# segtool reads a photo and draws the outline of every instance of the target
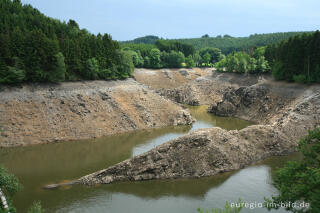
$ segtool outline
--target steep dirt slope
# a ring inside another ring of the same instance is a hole
[[[69,82],[58,85],[43,85],[37,84],[24,85],[20,87],[2,87],[0,94],[0,124],[2,129],[0,135],[0,147],[4,147],[35,144],[56,141],[61,141],[91,138],[133,130],[171,125],[180,125],[191,124],[193,120],[188,111],[185,110],[171,101],[160,96],[149,89],[145,86],[138,83],[132,79],[121,81],[113,81]]]

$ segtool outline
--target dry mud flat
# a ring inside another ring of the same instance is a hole
[[[93,138],[101,136],[135,130],[172,125],[185,125],[190,124],[194,121],[189,112],[185,110],[173,102],[162,97],[152,91],[145,86],[138,83],[132,79],[118,81],[67,82],[57,85],[48,85],[36,84],[24,85],[20,87],[1,87],[0,94],[0,123],[1,127],[0,138],[0,147],[5,147],[43,143],[58,141],[62,141]]]
[[[198,100],[202,104],[202,98],[209,94],[216,94],[216,99],[206,97],[211,103],[209,111],[218,115],[239,117],[258,122],[261,125],[254,125],[238,131],[236,130],[228,131],[218,128],[202,129],[163,144],[145,153],[117,164],[108,168],[83,177],[72,183],[77,184],[86,184],[90,185],[104,183],[106,184],[119,181],[137,181],[155,179],[188,178],[195,178],[214,175],[218,173],[239,169],[265,158],[276,155],[283,155],[294,151],[299,139],[307,134],[307,130],[316,127],[320,127],[320,85],[306,86],[281,82],[275,82],[268,76],[242,76],[231,74],[215,73],[211,76],[200,77],[176,88],[167,89],[163,88],[167,91],[178,91],[186,99],[179,99],[181,103],[186,103],[190,100]],[[205,95],[197,93],[202,90]],[[196,87],[198,91],[191,90]]]

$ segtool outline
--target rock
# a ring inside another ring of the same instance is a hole
[[[46,185],[42,188],[47,189],[57,189],[61,186],[58,184],[48,184],[50,185]]]
[[[191,124],[193,119],[190,114],[177,104],[167,99],[160,96],[143,85],[142,85],[131,79],[120,81],[100,81],[78,82],[66,82],[48,87],[46,85],[26,84],[19,88],[12,86],[3,86],[3,90],[0,93],[0,123],[4,130],[0,134],[0,147],[4,147],[35,144],[62,141],[86,139],[135,130],[172,125],[187,125]]]
[[[91,185],[96,184],[108,184],[120,181],[138,181],[154,179],[191,178],[196,178],[214,175],[223,172],[242,168],[247,165],[272,155],[281,155],[293,151],[296,145],[295,142],[287,142],[287,137],[280,132],[276,130],[271,126],[263,126],[255,125],[239,131],[228,131],[218,128],[203,129],[163,144],[145,153],[105,169],[78,179],[75,183]]]

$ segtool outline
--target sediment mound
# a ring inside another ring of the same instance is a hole
[[[257,83],[267,81],[271,77],[268,75],[242,75],[234,73],[221,73],[214,71],[212,68],[207,75],[204,75],[194,80],[175,88],[158,88],[157,91],[159,94],[174,101],[178,103],[193,105],[208,105],[217,102],[221,101],[225,92],[233,88],[238,88],[242,86],[249,86],[257,84]]]
[[[253,125],[239,131],[234,130],[228,131],[218,128],[202,129],[163,144],[145,153],[117,164],[104,170],[82,177],[73,183],[78,184],[89,184],[110,183],[120,181],[137,181],[155,179],[188,178],[195,178],[214,175],[218,173],[239,169],[270,156],[287,154],[295,150],[298,140],[307,134],[307,130],[320,126],[320,86],[306,86],[266,80],[258,80],[249,86],[230,84],[228,88],[221,93],[221,100],[212,104],[208,110],[218,115],[240,117],[258,121],[262,125]],[[219,78],[225,78],[230,80],[230,74],[221,74]],[[223,81],[220,88],[225,86]]]
[[[183,109],[175,103],[160,96],[145,86],[138,83],[132,79],[121,81],[102,81],[80,82],[68,82],[57,85],[30,84],[19,87],[1,87],[0,96],[0,123],[1,127],[0,138],[0,147],[5,147],[43,143],[57,141],[62,141],[94,138],[106,135],[147,128],[167,126],[170,125],[187,125],[192,123],[193,119],[187,110]]]
[[[293,144],[286,143],[287,137],[280,132],[275,130],[272,126],[259,126],[255,125],[239,131],[228,131],[218,128],[203,129],[163,144],[145,153],[128,160],[124,161],[109,168],[81,178],[75,183],[82,184],[98,184],[102,183],[106,184],[119,181],[137,181],[155,179],[190,178],[196,178],[215,175],[215,174],[242,168],[252,163],[273,155],[279,155],[287,153],[293,150]]]

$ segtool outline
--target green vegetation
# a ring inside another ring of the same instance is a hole
[[[183,43],[175,41],[165,40],[158,40],[155,44],[160,51],[170,52],[173,51],[177,52],[181,52],[186,56],[192,55],[195,53],[195,49],[194,49],[193,45]]]
[[[265,56],[272,66],[272,74],[276,80],[282,80],[293,81],[301,83],[305,83],[320,82],[320,31],[315,31],[317,32],[312,33],[300,35],[289,39],[288,41],[284,41],[277,45],[269,45],[266,49]]]
[[[133,71],[133,67],[129,61],[131,58],[128,54],[121,51],[118,42],[112,40],[111,36],[107,34],[95,36],[84,29],[80,29],[77,23],[73,19],[66,23],[47,17],[29,5],[24,5],[18,0],[1,0],[0,5],[0,83],[17,83],[26,81],[31,82],[61,82],[66,80],[97,79],[120,79],[129,77]]]
[[[217,48],[221,50],[223,54],[229,54],[235,51],[242,51],[249,52],[256,47],[266,46],[267,45],[276,44],[284,40],[288,40],[288,39],[297,35],[301,35],[305,32],[288,32],[284,33],[280,33],[258,34],[251,35],[248,37],[233,37],[229,35],[225,35],[223,36],[219,35],[215,37],[210,37],[207,33],[200,38],[183,39],[179,39],[169,40],[170,41],[175,41],[191,45],[198,51],[204,48]],[[130,43],[135,44],[145,43],[146,44],[154,44],[160,39],[156,36],[147,36],[145,37],[138,38],[131,41],[125,41],[126,44]]]
[[[266,61],[264,56],[265,48],[263,47],[259,47],[261,48],[257,48],[254,52],[253,57],[252,57],[248,54],[244,52],[235,52],[231,54],[230,54],[225,58],[219,62],[215,64],[215,66],[219,72],[227,72],[248,73],[264,73],[269,71],[270,70],[269,66],[268,61]]]
[[[0,166],[0,189],[2,190],[6,197],[9,207],[10,208],[5,210],[3,206],[2,207],[1,198],[0,201],[0,213],[5,213],[9,212],[11,213],[15,213],[16,211],[12,204],[12,198],[18,191],[22,189],[22,185],[20,184],[18,179],[15,175],[11,174],[4,168]],[[44,212],[40,203],[41,202],[35,202],[30,208],[27,213],[40,213]]]
[[[8,171],[2,167],[0,165],[0,189],[2,190],[6,197],[9,207],[10,208],[6,210],[5,211],[0,199],[0,213],[5,213],[9,211],[12,213],[12,212],[16,212],[16,210],[12,205],[12,196],[19,191],[22,187],[19,182],[17,178],[12,174],[8,173]]]
[[[274,180],[274,184],[279,191],[279,195],[271,198],[273,199],[266,199],[266,204],[269,210],[272,209],[278,209],[281,203],[298,203],[302,201],[310,204],[309,208],[296,209],[291,204],[285,209],[292,212],[299,213],[305,212],[310,213],[316,213],[320,212],[320,129],[315,129],[309,132],[308,136],[300,140],[298,150],[302,153],[303,157],[301,161],[294,161],[288,162],[286,166],[278,170]],[[270,205],[273,203],[278,205]]]
[[[199,51],[199,54],[202,59],[202,63],[203,63],[208,66],[210,66],[220,61],[226,57],[222,54],[222,53],[220,49],[216,48],[204,48]]]
[[[210,47],[213,48],[217,48],[221,50],[223,54],[229,54],[235,51],[244,51],[249,52],[256,47],[265,46],[269,44],[276,44],[291,37],[298,35],[303,34],[303,32],[288,32],[286,33],[281,33],[259,34],[255,34],[248,37],[232,37],[228,35],[213,37],[205,36],[205,35],[200,38],[182,39],[178,39],[174,40],[184,43],[189,44],[194,46],[196,50],[201,50],[201,49]]]
[[[280,42],[295,36],[304,34],[301,32],[290,32],[286,33],[257,34],[247,37],[242,37],[238,38],[227,35],[214,37],[209,37],[208,33],[200,38],[188,39],[164,40],[154,36],[149,36],[138,38],[134,40],[121,43],[122,50],[130,50],[141,56],[144,61],[137,66],[135,63],[136,67],[154,68],[167,67],[171,68],[188,67],[211,67],[218,62],[222,60],[224,61],[218,65],[220,71],[224,70],[229,72],[254,73],[266,72],[270,71],[270,67],[266,59],[270,59],[273,53],[270,53],[270,47],[267,48],[266,55],[264,55],[266,45],[273,47]],[[160,64],[149,64],[151,50],[156,48],[159,49],[162,55]],[[183,53],[185,61],[181,64],[167,62],[176,60],[177,54],[179,52]],[[173,59],[168,59],[168,53],[173,57]],[[226,60],[224,54],[230,54]],[[296,79],[304,78],[300,76],[296,76]],[[164,58],[167,61],[162,61]],[[238,51],[241,53],[234,53]],[[273,65],[271,61],[270,65]]]
[[[161,68],[177,68],[186,67],[191,68],[196,66],[201,67],[212,67],[214,63],[218,62],[225,57],[219,49],[215,48],[206,48],[196,51],[192,45],[186,44],[180,42],[168,40],[159,40],[155,42],[155,45],[147,44],[123,43],[121,45],[123,50],[131,52],[132,59],[135,67],[144,68],[152,68],[156,69]]]
[[[157,40],[158,40],[162,39],[157,36],[151,35],[146,35],[148,36],[140,37],[130,41],[125,41],[121,43],[126,43],[141,44],[155,44]]]
[[[238,213],[242,210],[243,206],[242,201],[241,203],[241,199],[239,199],[238,202],[240,204],[238,208],[237,206],[235,207],[231,207],[231,204],[228,202],[226,202],[224,209],[216,209],[206,210],[199,208],[196,210],[200,213]]]
[[[278,169],[274,178],[273,177],[274,185],[279,191],[279,195],[271,197],[271,199],[265,198],[264,206],[269,210],[276,209],[283,207],[288,211],[296,213],[316,213],[320,212],[320,128],[315,128],[314,130],[310,130],[308,135],[300,140],[298,144],[298,150],[302,155],[302,159],[299,161],[291,161],[287,163],[285,167]],[[225,209],[213,209],[210,211],[198,208],[198,212],[203,213],[231,213],[240,212],[244,205],[240,205],[240,207],[232,208],[230,204],[226,201]],[[241,200],[237,202],[242,204]]]
[[[2,0],[0,4],[0,83],[8,84],[26,82],[57,82],[79,80],[90,80],[103,79],[107,80],[128,78],[132,74],[134,67],[152,68],[156,69],[166,67],[170,68],[193,67],[213,67],[215,63],[219,71],[246,73],[259,73],[268,72],[272,67],[272,73],[277,80],[286,80],[304,83],[315,82],[320,82],[320,40],[320,33],[306,33],[298,32],[263,34],[257,34],[246,37],[236,38],[228,35],[212,37],[205,33],[201,38],[189,39],[165,40],[155,36],[147,36],[124,42],[120,45],[107,34],[95,36],[84,29],[80,29],[78,24],[74,20],[70,20],[66,23],[47,17],[29,5],[22,5],[21,0]],[[268,45],[266,49],[260,47]],[[223,54],[229,54],[226,58]]]
[[[40,202],[39,201],[35,201],[37,202],[34,202],[32,206],[30,208],[27,213],[40,213],[44,212],[44,211],[42,207]]]

